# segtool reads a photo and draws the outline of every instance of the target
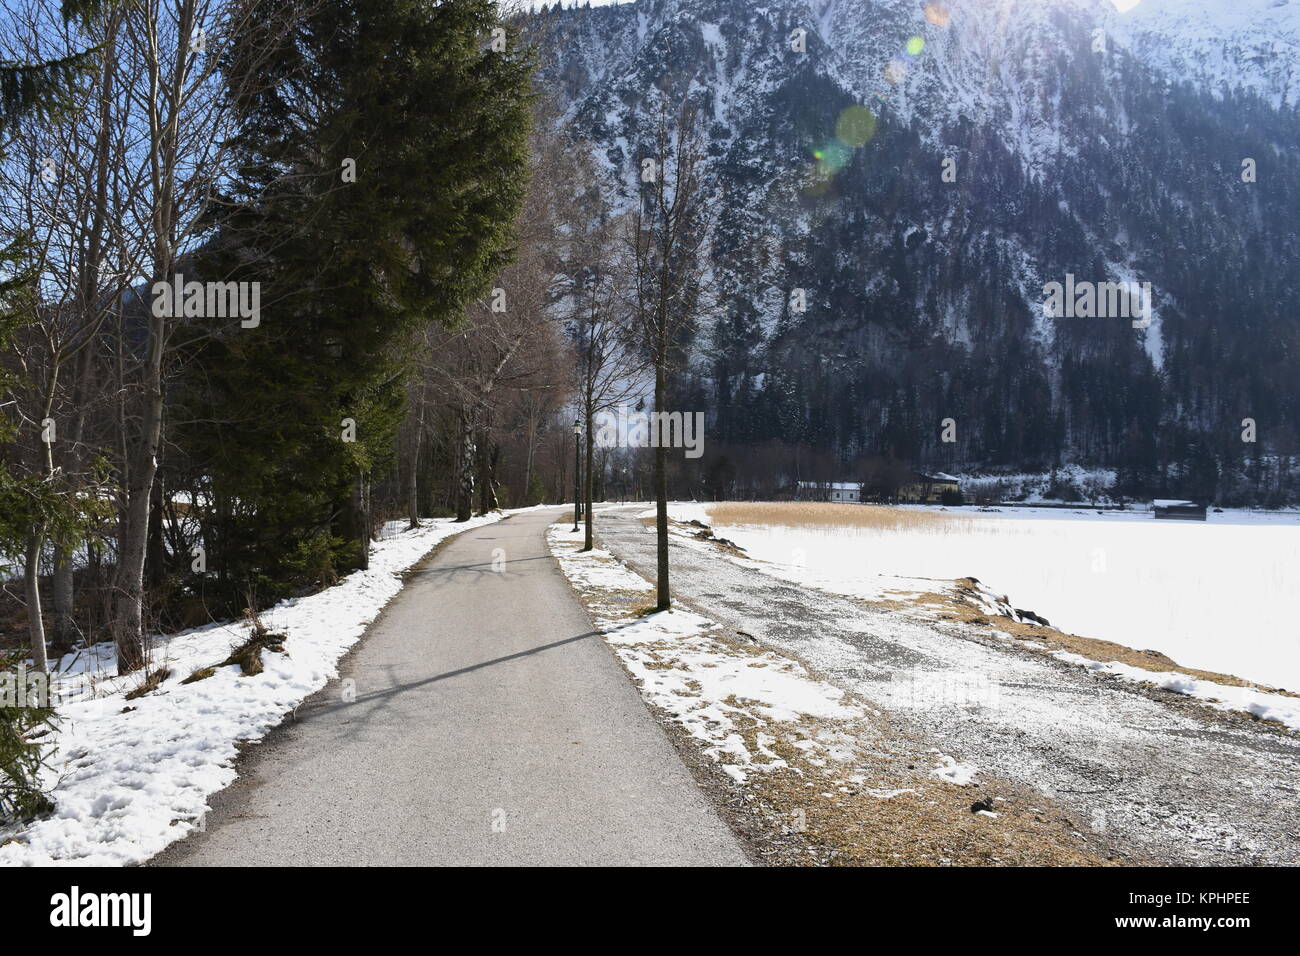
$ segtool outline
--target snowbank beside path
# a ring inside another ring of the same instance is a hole
[[[721,640],[723,632],[718,623],[676,605],[673,610],[629,617],[624,595],[644,595],[647,605],[654,601],[654,587],[602,549],[580,552],[582,537],[560,523],[549,528],[548,543],[567,577],[587,603],[603,636],[640,686],[643,696],[704,745],[704,753],[737,783],[744,783],[752,773],[784,768],[788,765],[772,748],[778,736],[792,735],[801,750],[838,763],[851,758],[839,733],[830,734],[814,729],[819,721],[831,721],[841,732],[869,721],[870,711],[847,698],[843,690],[813,677],[802,664],[768,649],[736,647]]]
[[[0,865],[121,865],[142,862],[202,826],[208,798],[234,781],[238,743],[257,741],[303,701],[337,675],[337,662],[403,586],[402,575],[442,541],[463,531],[498,521],[507,515],[497,513],[457,524],[449,519],[428,520],[421,529],[406,531],[396,522],[373,547],[369,567],[316,594],[284,601],[259,615],[269,632],[285,635],[284,653],[262,651],[263,672],[245,677],[238,666],[217,667],[213,676],[186,685],[181,682],[198,669],[215,666],[250,635],[246,623],[217,624],[154,639],[151,670],[166,668],[170,675],[153,691],[128,702],[125,695],[142,684],[143,672],[117,678],[111,645],[100,645],[64,659],[51,694],[58,703],[59,722],[47,777],[56,809],[50,816],[27,825],[0,829]]]

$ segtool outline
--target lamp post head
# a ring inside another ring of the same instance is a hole
[[[573,432],[576,437],[582,434],[582,425],[580,419],[575,419],[573,426]]]

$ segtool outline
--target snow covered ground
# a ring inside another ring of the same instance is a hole
[[[868,712],[860,705],[847,701],[843,690],[812,677],[800,663],[769,650],[739,648],[721,641],[722,631],[717,623],[682,608],[628,618],[626,609],[607,600],[610,595],[644,594],[646,604],[654,604],[654,586],[600,549],[581,553],[582,533],[572,533],[563,523],[550,526],[548,541],[566,576],[586,601],[607,642],[640,685],[643,696],[705,745],[705,753],[734,780],[743,784],[750,774],[788,766],[770,747],[777,737],[810,720],[834,720],[843,729],[868,719]],[[849,757],[837,735],[831,740],[812,732],[797,742],[800,750],[842,763]],[[746,732],[757,724],[758,732]]]
[[[753,635],[756,648],[772,648],[806,663],[813,673],[880,709],[892,727],[905,731],[922,747],[937,746],[943,756],[909,761],[949,785],[974,773],[986,788],[999,779],[1020,783],[1068,807],[1073,821],[1087,821],[1128,848],[1144,848],[1166,862],[1213,864],[1294,864],[1297,860],[1294,796],[1300,789],[1300,737],[1232,714],[1231,700],[1196,707],[1123,679],[1108,662],[1088,663],[1048,657],[1028,639],[969,621],[879,607],[789,581],[791,570],[737,555],[710,540],[697,539],[688,525],[669,538],[675,594],[733,631]],[[602,546],[646,578],[655,576],[655,537],[640,518],[645,508],[601,514],[598,528]],[[1186,694],[1190,685],[1208,694],[1210,688],[1188,676],[1147,672],[1142,681]],[[1272,696],[1287,707],[1300,728],[1300,698]],[[745,535],[725,527],[719,533],[745,544]],[[925,582],[932,592],[943,582]]]
[[[202,825],[208,798],[234,781],[237,744],[259,740],[299,704],[337,674],[337,662],[402,587],[401,575],[446,537],[505,517],[496,513],[459,525],[448,519],[428,520],[420,530],[403,531],[404,522],[392,523],[372,549],[370,569],[351,574],[335,586],[309,596],[282,602],[260,616],[268,631],[287,635],[283,653],[262,651],[263,672],[245,677],[238,666],[219,667],[212,676],[187,685],[180,682],[197,670],[217,664],[249,636],[247,624],[218,624],[154,639],[151,666],[171,671],[156,690],[129,702],[124,695],[140,685],[143,673],[117,677],[111,645],[101,645],[62,659],[53,692],[61,719],[47,777],[55,813],[26,826],[0,829],[0,865],[119,865],[142,862]]]
[[[1035,611],[1063,631],[1165,653],[1183,666],[1222,672],[1276,687],[1300,690],[1300,622],[1291,603],[1300,590],[1300,514],[1211,513],[1207,522],[1155,520],[1149,514],[1024,508],[993,511],[954,507],[941,514],[952,522],[904,530],[864,528],[815,529],[715,526],[716,533],[737,542],[770,573],[788,580],[873,600],[934,590],[938,582],[973,576],[995,593],[1007,595],[1014,606]],[[673,517],[709,521],[706,505],[674,505]]]

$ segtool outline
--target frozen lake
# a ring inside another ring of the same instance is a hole
[[[1020,508],[987,513],[971,508],[915,509],[953,519],[911,528],[841,527],[826,529],[715,525],[715,531],[745,547],[753,557],[774,563],[782,576],[840,592],[875,598],[891,589],[911,589],[918,579],[977,578],[993,591],[1007,594],[1014,606],[1036,611],[1064,631],[1167,654],[1181,665],[1226,673],[1293,690],[1300,688],[1300,624],[1293,603],[1300,594],[1300,514],[1212,513],[1207,521],[1156,520],[1149,514]]]

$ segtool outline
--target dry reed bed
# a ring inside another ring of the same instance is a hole
[[[969,516],[917,508],[867,504],[842,504],[822,502],[724,502],[707,506],[714,525],[731,526],[770,526],[827,531],[848,529],[852,530],[915,533],[954,533],[972,531],[976,520]]]

